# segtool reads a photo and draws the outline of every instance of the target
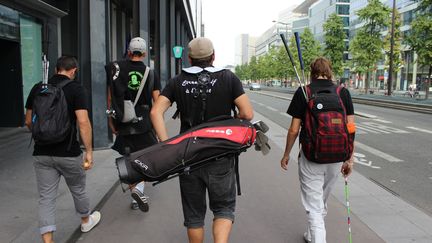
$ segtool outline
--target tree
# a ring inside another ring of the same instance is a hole
[[[365,8],[361,9],[357,12],[359,19],[365,24],[359,30],[350,44],[350,51],[352,55],[354,65],[356,70],[365,70],[367,76],[365,86],[365,91],[367,94],[369,87],[369,73],[375,68],[376,64],[382,57],[382,51],[384,46],[384,42],[380,33],[384,28],[389,26],[390,9],[378,0],[368,0],[368,4]]]
[[[422,0],[419,5],[417,16],[418,16],[411,24],[411,33],[407,40],[413,50],[415,50],[418,56],[417,62],[422,65],[429,66],[428,81],[426,84],[426,100],[429,96],[429,89],[431,80],[432,70],[432,31],[431,33],[432,25],[432,0]]]
[[[344,28],[343,22],[341,17],[334,13],[330,15],[326,22],[324,23],[323,28],[325,33],[324,36],[324,41],[325,45],[324,50],[324,56],[328,58],[332,62],[332,66],[334,74],[339,77],[343,74],[343,56],[345,49],[345,41],[344,41],[347,37],[345,33]]]
[[[393,72],[392,76],[394,81],[396,80],[397,74],[396,76],[397,73],[400,69],[403,63],[401,50],[402,36],[400,29],[401,25],[400,13],[396,10],[395,13],[394,31],[393,38],[394,43],[393,48]],[[390,29],[384,39],[384,46],[386,57],[386,66],[389,66],[391,42],[391,32]],[[394,85],[397,82],[393,82]]]

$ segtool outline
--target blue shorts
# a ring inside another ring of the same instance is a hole
[[[187,175],[180,176],[180,185],[184,218],[184,225],[188,228],[199,228],[204,226],[204,222],[206,211],[206,190],[208,191],[209,201],[209,207],[214,215],[214,219],[223,218],[228,219],[234,222],[234,215],[236,200],[236,196],[234,160],[234,157],[230,157],[215,161],[204,167],[196,170]]]

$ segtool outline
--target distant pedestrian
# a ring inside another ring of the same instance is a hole
[[[34,165],[39,195],[39,226],[43,241],[49,243],[53,242],[53,232],[56,231],[55,216],[57,192],[61,176],[63,176],[73,198],[76,212],[81,218],[81,232],[88,232],[100,222],[101,214],[97,211],[91,213],[89,199],[85,189],[86,185],[86,170],[93,168],[92,129],[88,114],[88,104],[84,89],[78,82],[74,81],[78,68],[77,60],[73,57],[63,56],[57,60],[56,69],[56,74],[48,80],[48,86],[38,82],[32,89],[26,103],[26,125],[32,131],[35,142],[33,155],[35,160]],[[78,125],[85,152],[83,157],[77,137],[76,125]],[[59,110],[47,109],[48,100],[52,102],[49,107],[55,107]],[[64,136],[56,137],[59,131],[65,131]],[[65,119],[50,119],[61,117]],[[64,99],[67,103],[61,103]]]
[[[164,121],[164,112],[175,102],[180,113],[181,127],[180,133],[191,128],[218,116],[230,116],[233,107],[237,107],[238,111],[237,117],[242,119],[251,120],[253,116],[253,109],[239,79],[229,70],[212,67],[215,56],[212,42],[208,38],[198,37],[189,42],[189,60],[192,67],[183,69],[181,73],[170,80],[155,104],[151,112],[151,117],[160,141],[168,140],[168,137]],[[234,156],[218,159],[212,164],[193,171],[188,174],[181,175],[179,179],[184,218],[184,224],[187,228],[187,232],[190,243],[202,243],[204,239],[204,223],[207,207],[206,199],[208,194],[210,208],[213,213],[213,232],[214,242],[221,243],[228,242],[230,232],[233,224],[236,199],[234,164]]]
[[[341,116],[334,116],[324,113],[320,113],[324,116],[323,123],[328,122],[323,126],[315,129],[331,130],[333,126],[339,131],[341,137],[345,134],[346,144],[349,140],[353,145],[355,127],[354,122],[354,111],[351,97],[348,90],[344,88],[338,87],[332,83],[332,72],[330,62],[324,58],[318,58],[311,65],[311,74],[312,82],[306,88],[309,103],[307,102],[300,87],[296,92],[288,109],[287,113],[293,117],[288,131],[285,151],[281,161],[281,167],[287,171],[291,150],[298,135],[300,133],[301,150],[298,158],[299,176],[301,187],[301,197],[303,205],[307,213],[308,221],[308,226],[304,236],[305,242],[322,243],[326,243],[326,233],[324,219],[327,213],[327,200],[338,176],[339,169],[344,176],[348,176],[352,172],[353,166],[352,154],[347,153],[348,149],[344,147],[338,147],[339,142],[337,137],[324,138],[324,144],[313,143],[318,140],[316,133],[314,138],[314,134],[309,132],[310,130],[307,119],[316,119],[310,112],[318,111],[340,106],[338,114],[341,112]],[[320,92],[325,92],[327,95],[322,103],[310,103],[317,99]],[[334,102],[329,108],[325,102],[330,96]],[[332,157],[342,158],[347,158],[346,161],[333,161]],[[308,157],[321,156],[318,161],[311,161]],[[334,96],[338,89],[340,92],[338,96]],[[345,121],[341,120],[343,116],[347,119]],[[317,105],[311,108],[309,104]]]
[[[115,119],[111,115],[109,118],[109,123],[112,133],[116,135],[116,139],[112,148],[124,156],[127,150],[132,153],[155,144],[158,142],[154,133],[150,118],[150,111],[152,107],[152,103],[157,99],[160,93],[161,85],[158,77],[155,72],[145,65],[143,61],[147,54],[147,46],[146,42],[143,38],[137,37],[130,41],[127,54],[128,60],[113,61],[106,66],[107,72],[109,92],[108,99],[109,108],[117,113]],[[139,209],[144,212],[149,211],[149,196],[144,193],[145,184],[144,181],[134,185],[130,185],[132,198],[131,209]],[[126,113],[125,107],[125,102],[131,104],[137,119],[126,121],[120,116]]]

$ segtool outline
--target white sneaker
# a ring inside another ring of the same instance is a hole
[[[101,216],[100,212],[98,211],[94,211],[90,216],[89,214],[89,219],[87,223],[81,224],[81,231],[85,233],[85,232],[89,232],[91,230],[100,222]]]

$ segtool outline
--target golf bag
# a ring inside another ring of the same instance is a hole
[[[257,128],[266,125],[261,122],[253,124],[245,120],[231,118],[223,120],[204,123],[197,126],[168,140],[144,149],[116,159],[116,163],[119,175],[120,181],[127,184],[133,184],[143,180],[158,183],[168,180],[181,174],[184,174],[206,165],[221,158],[229,156],[233,156],[237,157],[240,153],[245,151],[254,144],[257,133]],[[259,136],[265,136],[261,131]]]

